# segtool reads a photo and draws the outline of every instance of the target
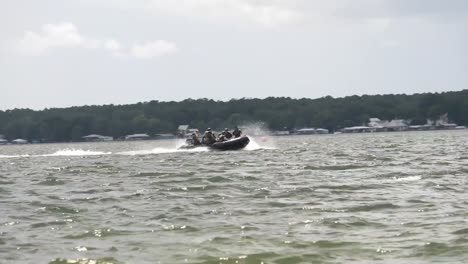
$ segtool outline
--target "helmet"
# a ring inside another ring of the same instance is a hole
[[[207,131],[211,131],[211,128],[208,128]]]
[[[228,128],[225,128],[224,131],[228,131]]]

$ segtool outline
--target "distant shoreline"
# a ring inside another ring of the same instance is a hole
[[[113,139],[145,135],[149,137],[179,135],[178,128],[183,127],[187,130],[198,129],[201,133],[210,127],[214,130],[231,129],[235,126],[260,126],[269,131],[297,131],[310,128],[319,129],[332,133],[342,131],[342,129],[359,130],[401,130],[405,127],[419,129],[430,129],[429,126],[468,126],[468,90],[452,92],[416,94],[410,95],[392,95],[354,96],[335,98],[329,96],[317,99],[292,99],[288,97],[270,97],[263,99],[242,98],[225,102],[206,99],[189,99],[178,102],[166,102],[152,101],[128,105],[87,106],[64,108],[54,108],[37,111],[26,109],[19,109],[0,111],[0,137],[9,141],[21,139],[31,142],[73,142],[82,141],[84,137],[96,135]]]

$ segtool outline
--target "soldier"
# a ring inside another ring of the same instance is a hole
[[[229,132],[228,128],[224,128],[226,129],[222,132],[222,136],[223,134],[225,138],[228,139],[232,138],[232,134]]]
[[[232,135],[236,138],[240,137],[241,135],[241,129],[240,131],[236,125],[235,128],[233,132],[232,131]]]
[[[195,145],[200,145],[201,143],[199,139],[196,134],[197,133],[192,133],[191,137],[192,141],[192,144]]]
[[[216,142],[216,138],[213,133],[212,134],[211,128],[208,128],[204,135],[202,139],[202,143],[205,144],[210,145]]]
[[[225,137],[224,133],[221,133],[218,135],[217,142],[221,142],[226,141],[226,137]]]

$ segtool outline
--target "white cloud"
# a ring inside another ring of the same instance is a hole
[[[303,14],[297,10],[291,8],[291,4],[296,1],[274,0],[267,1],[263,0],[258,0],[254,1],[250,0],[182,0],[178,1],[158,0],[151,0],[147,2],[146,7],[156,13],[165,13],[171,15],[176,15],[195,19],[208,21],[216,23],[220,22],[237,23],[252,23],[261,25],[267,27],[274,27],[295,22],[303,18]]]
[[[121,47],[120,43],[115,40],[107,40],[104,45],[106,49],[108,49],[114,51],[118,51],[122,48]]]
[[[282,24],[286,24],[300,19],[302,18],[302,14],[292,10],[287,9],[277,6],[262,6],[260,7],[246,6],[245,9],[247,15],[251,16],[251,19],[258,22],[263,25],[268,26],[274,26]]]
[[[62,48],[76,48],[100,50],[104,50],[110,52],[114,57],[127,58],[151,58],[173,53],[177,51],[176,44],[165,40],[148,41],[141,45],[135,44],[130,48],[123,47],[117,40],[111,39],[97,39],[85,36],[80,33],[75,25],[71,23],[61,23],[57,24],[47,24],[42,26],[42,30],[38,32],[27,31],[19,42],[18,47],[20,52],[31,55],[39,55],[44,54],[54,49]]]
[[[133,57],[146,59],[149,58],[157,57],[168,54],[173,53],[177,51],[177,48],[175,44],[171,42],[163,40],[158,40],[156,41],[148,42],[141,44],[134,44],[131,49],[130,53]]]
[[[50,49],[65,47],[72,47],[95,48],[99,45],[98,41],[86,38],[80,35],[75,25],[68,23],[62,23],[58,24],[47,24],[42,26],[42,31],[38,33],[30,31],[26,32],[20,41],[19,46],[20,50],[26,53],[32,53],[37,54],[44,53]]]
[[[87,3],[87,5],[98,6],[102,8],[117,8],[125,10],[142,10],[156,14],[158,17],[162,15],[185,17],[193,20],[206,21],[216,24],[257,25],[268,27],[273,27],[300,22],[315,21],[308,26],[314,26],[318,23],[328,23],[327,19],[331,21],[343,19],[360,19],[379,18],[423,17],[427,19],[465,19],[468,11],[468,0],[452,0],[448,1],[436,0],[314,0],[102,0],[98,1],[92,0],[80,0],[80,3]]]

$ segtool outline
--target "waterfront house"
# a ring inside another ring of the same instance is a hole
[[[86,136],[82,137],[84,140],[92,142],[109,141],[113,141],[113,138],[108,136],[104,136],[95,134],[93,134]]]
[[[388,131],[403,131],[408,129],[408,125],[406,121],[407,120],[398,119],[394,119],[396,120],[392,120],[388,123],[384,125],[385,129]]]
[[[446,114],[441,115],[437,121],[435,121],[435,125],[437,129],[455,129],[457,126],[457,124],[453,123],[449,123],[448,114],[449,113],[444,113]]]
[[[347,127],[343,129],[342,130],[343,133],[359,133],[370,132],[371,130],[371,128],[367,126],[356,126],[352,127]]]
[[[370,128],[370,132],[382,132],[386,131],[385,124],[386,126],[389,122],[386,120],[381,120],[378,118],[370,118],[369,120],[368,127]]]
[[[27,144],[28,142],[27,140],[21,139],[16,139],[11,142],[14,144]]]
[[[426,125],[414,125],[408,126],[408,130],[419,131],[423,131],[433,129],[433,126],[429,124],[424,124]]]
[[[165,133],[167,134],[162,133],[164,134],[158,134],[154,135],[155,139],[173,139],[177,137],[173,134]]]
[[[145,134],[134,134],[130,135],[127,135],[125,138],[125,140],[143,140],[150,139],[149,135]]]
[[[318,128],[316,129],[315,130],[316,134],[329,134],[329,130],[327,129],[322,128]]]
[[[370,118],[369,121],[368,126],[371,127],[377,127],[382,126],[388,121],[383,121],[378,118]]]
[[[316,129],[314,128],[301,128],[303,129],[296,130],[296,134],[303,135],[316,134]]]
[[[189,131],[189,125],[179,125],[177,129],[177,134],[176,132],[177,137],[184,138],[186,137],[189,132],[188,129]]]

